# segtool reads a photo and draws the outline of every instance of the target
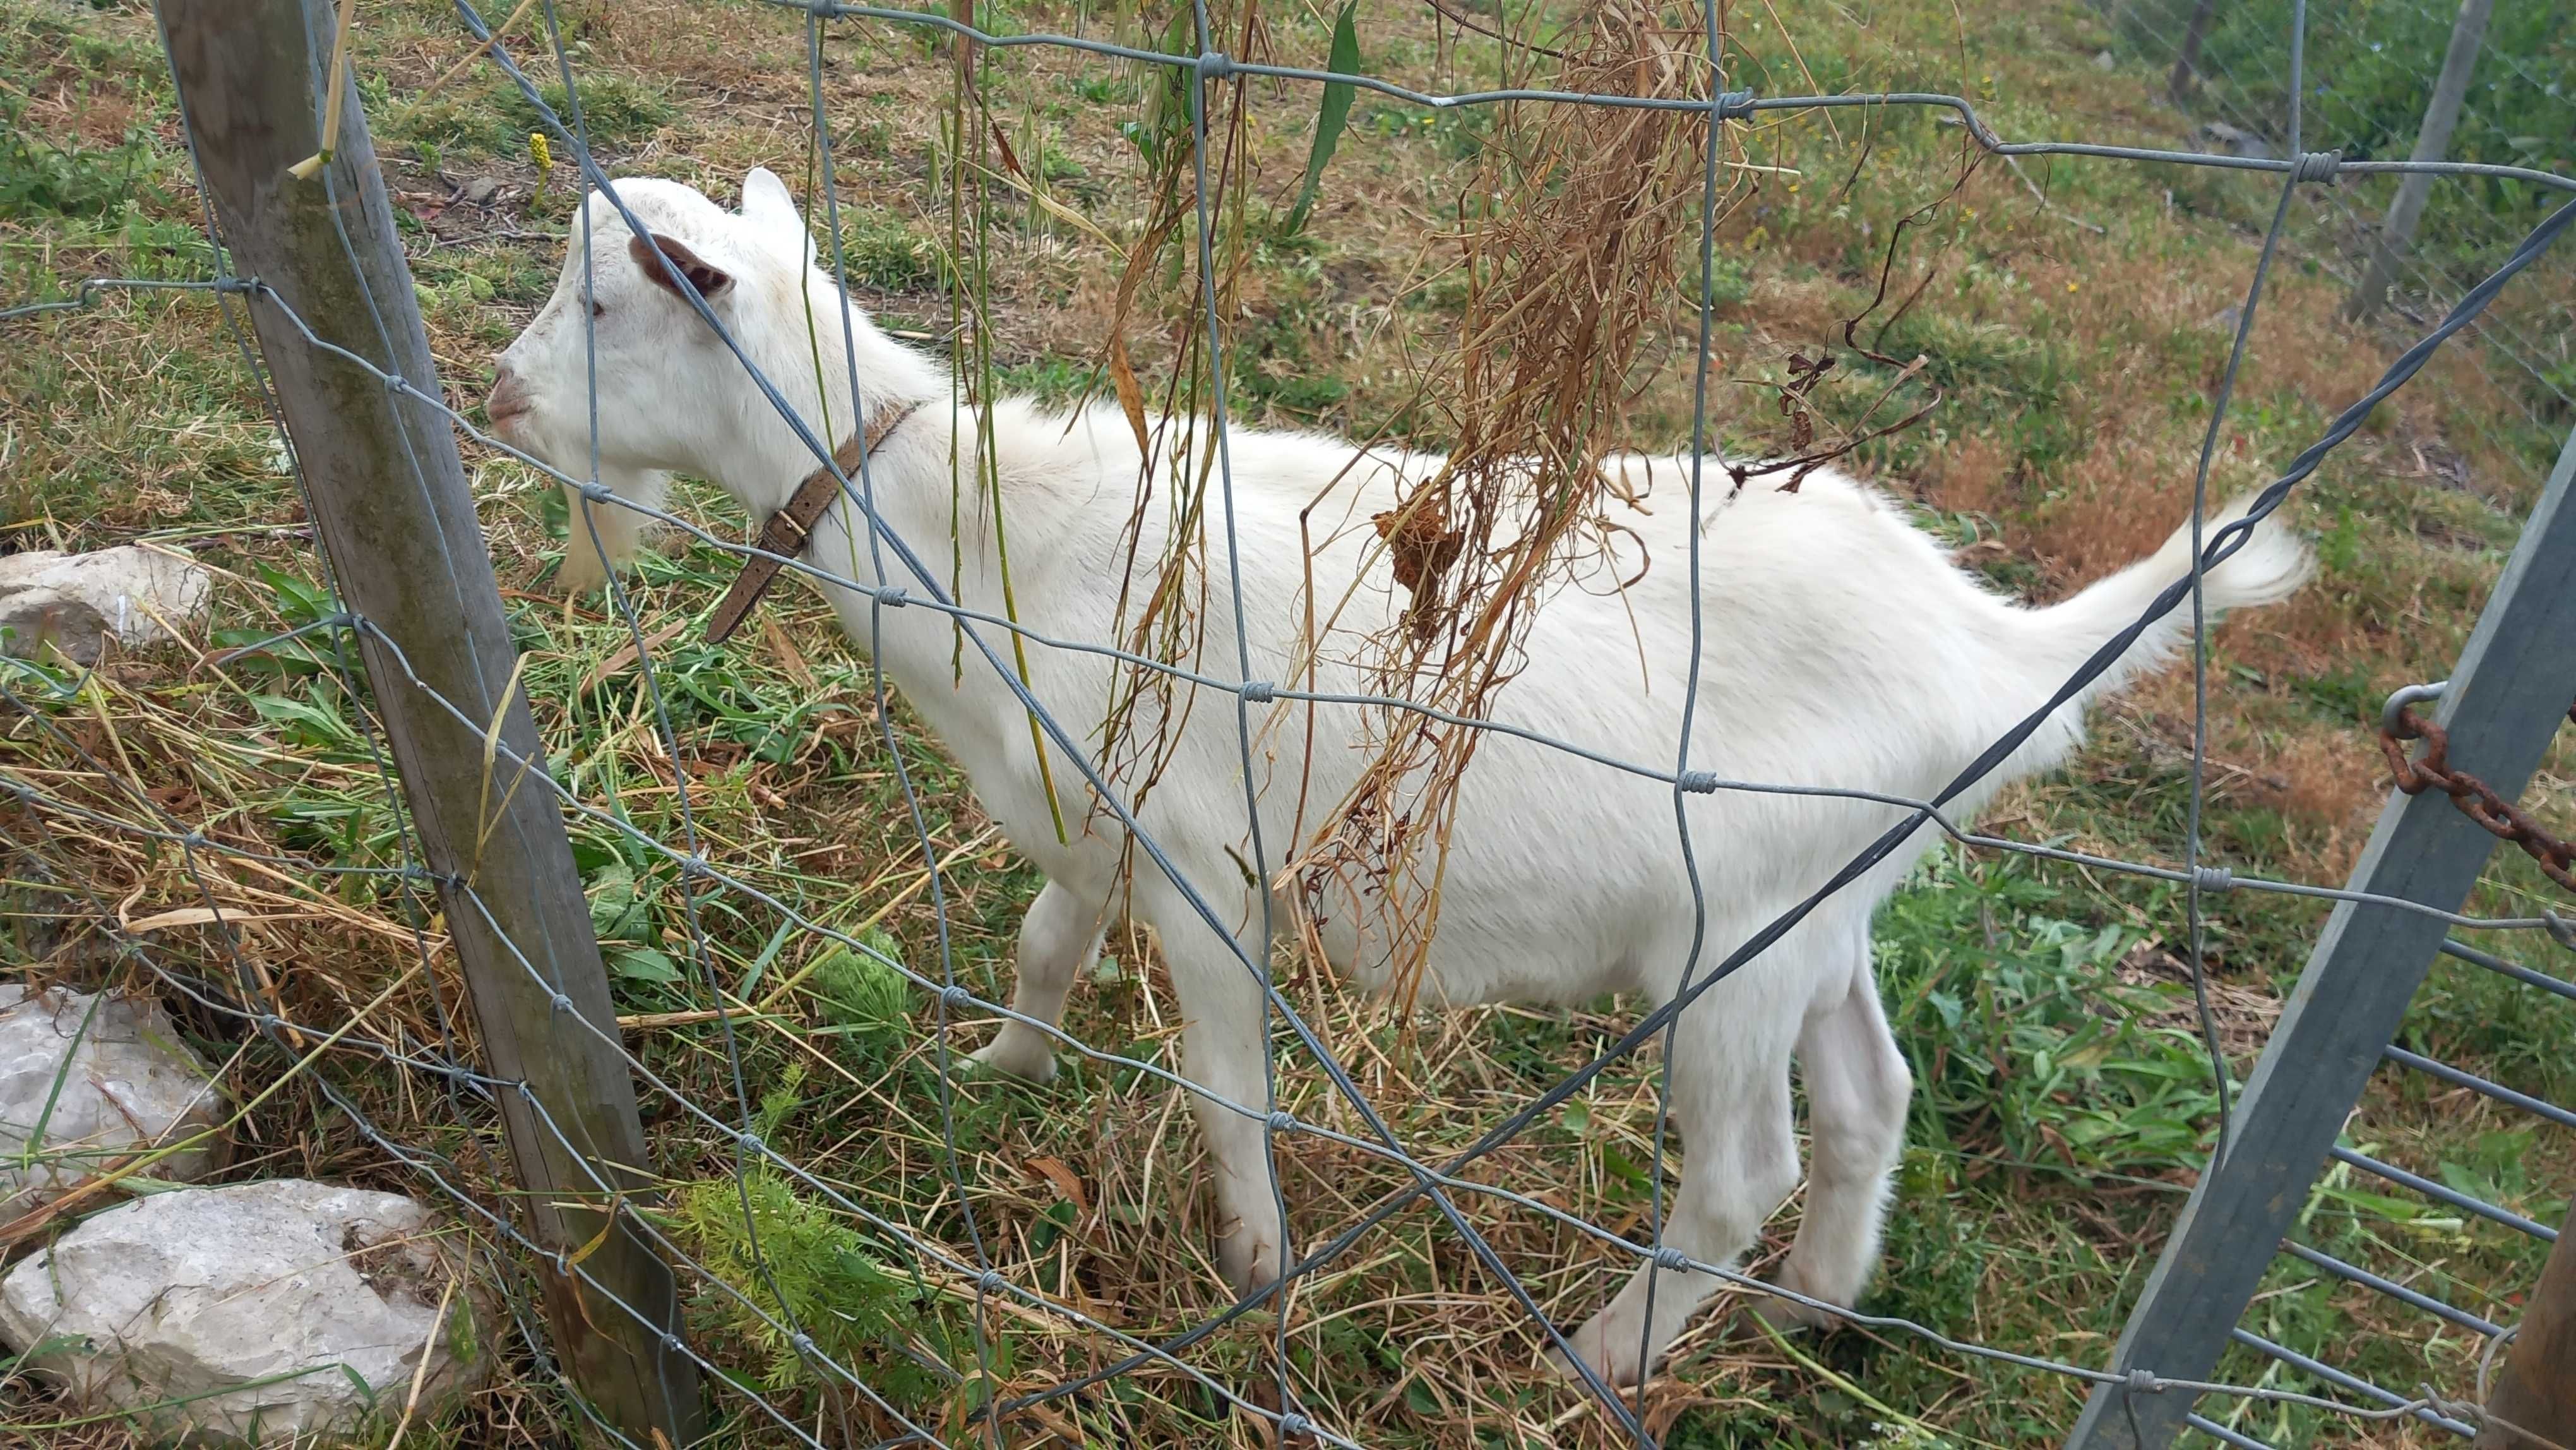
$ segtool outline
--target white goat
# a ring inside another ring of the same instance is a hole
[[[2027,609],[1982,589],[1875,492],[1828,471],[1791,494],[1756,486],[1730,497],[1712,467],[1703,527],[1705,647],[1691,763],[1729,778],[1929,797],[2188,568],[2187,535],[2057,606]],[[952,670],[950,618],[927,608],[873,610],[867,593],[831,589],[845,628],[877,661],[966,770],[984,806],[1048,880],[1020,929],[1014,1009],[1052,1024],[1122,909],[1155,928],[1185,1016],[1186,1075],[1236,1104],[1263,1104],[1264,997],[1243,959],[1264,961],[1236,719],[1232,699],[1199,700],[1138,820],[1236,936],[1223,941],[1168,880],[1099,815],[1059,843],[1022,706],[992,669]],[[1666,1241],[1703,1263],[1732,1261],[1798,1182],[1789,1075],[1793,1046],[1811,1102],[1812,1158],[1803,1219],[1778,1281],[1822,1301],[1850,1305],[1868,1280],[1912,1082],[1882,1015],[1870,964],[1871,913],[1934,838],[1929,827],[1682,1016],[1669,1082],[1685,1150]],[[780,506],[815,461],[651,256],[658,243],[819,437],[854,420],[837,292],[783,183],[752,170],[737,214],[674,182],[627,180],[617,190],[651,235],[635,237],[602,195],[590,199],[600,481],[624,497],[655,502],[670,471],[717,481],[757,520]],[[1615,990],[1660,1003],[1675,992],[1695,927],[1668,786],[1495,735],[1467,773],[1422,988],[1431,1001],[1576,1003]],[[1514,724],[1632,761],[1675,759],[1689,649],[1687,458],[1619,460],[1642,502],[1616,516],[1649,547],[1654,567],[1626,592],[1564,588],[1544,605],[1498,712]],[[1021,620],[1053,638],[1113,642],[1141,454],[1115,407],[1070,419],[1008,400],[996,406],[996,460]],[[1340,474],[1312,578],[1353,580],[1373,539],[1365,521],[1437,460],[1355,452],[1331,437],[1234,429],[1231,490],[1254,677],[1304,680],[1301,513]],[[1897,809],[1847,799],[1722,792],[1688,798],[1708,914],[1703,967],[1720,959],[1902,818]],[[972,430],[952,443],[950,377],[849,309],[857,380],[869,419],[921,402],[872,456],[874,499],[886,523],[946,575],[956,466],[975,498]],[[503,355],[488,411],[504,437],[579,477],[590,463],[583,250],[576,238],[547,307]],[[1252,708],[1263,837],[1273,856],[1290,839],[1306,762],[1308,801],[1338,800],[1367,758],[1356,709],[1276,703]],[[1220,1205],[1220,1266],[1238,1291],[1271,1281],[1289,1247],[1259,1120],[1196,1099]],[[1645,1267],[1572,1341],[1613,1382],[1635,1384],[1719,1280],[1667,1268],[1650,1298]],[[2272,603],[2303,581],[2309,557],[2294,537],[2268,524],[2205,581],[2212,610]],[[1099,655],[1030,647],[1033,693],[1077,732],[1101,720],[1118,666]],[[1407,599],[1380,567],[1342,614],[1313,688],[1364,692],[1358,641],[1397,620]],[[2078,699],[1957,805],[1964,818],[2006,782],[2053,766],[2081,739]],[[961,520],[961,603],[999,614],[1002,584],[990,519],[970,502]],[[565,578],[589,586],[639,548],[642,519],[608,506],[592,510],[610,557],[595,556],[577,519]],[[842,575],[876,583],[863,524],[837,503],[814,531],[808,557]],[[1205,657],[1180,663],[1231,679],[1236,625],[1219,550],[1205,601]],[[1386,984],[1348,909],[1329,912],[1322,935],[1333,968],[1374,989]],[[1051,1075],[1050,1039],[1011,1023],[976,1058],[1030,1079]],[[2183,635],[2187,611],[2173,611],[2085,694],[2107,692],[2163,658]],[[1161,508],[1145,510],[1140,556],[1152,561],[1165,544]],[[1080,774],[1059,755],[1052,780],[1078,795]]]

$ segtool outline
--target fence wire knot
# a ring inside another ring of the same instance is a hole
[[[1687,793],[1711,794],[1715,792],[1719,779],[1716,772],[1704,770],[1684,771],[1677,779],[1678,788]]]
[[[2223,866],[2203,866],[2194,867],[2192,874],[2192,883],[2203,893],[2222,894],[2233,890],[2236,884],[2230,869]]]
[[[2541,918],[2547,931],[2559,944],[2576,951],[2576,918],[2567,917],[2555,911],[2543,908]]]
[[[1755,93],[1750,89],[1720,92],[1714,99],[1713,111],[1717,120],[1748,119],[1754,112]]]
[[[759,1156],[765,1153],[766,1145],[757,1134],[746,1130],[736,1133],[736,1139],[740,1147],[749,1154]]]
[[[2123,1387],[2132,1392],[2143,1393],[2161,1393],[2166,1387],[2165,1383],[2153,1370],[2134,1368],[2127,1372]]]
[[[1312,1422],[1303,1414],[1291,1411],[1281,1415],[1278,1422],[1280,1436],[1284,1440],[1305,1435],[1311,1432]]]
[[[979,1293],[999,1295],[1007,1285],[1007,1281],[999,1271],[987,1268],[977,1276],[976,1285]]]
[[[2305,152],[2296,158],[2292,174],[2293,182],[2330,182],[2336,179],[2341,163],[2340,151]]]
[[[1267,1115],[1265,1122],[1266,1129],[1273,1133],[1287,1133],[1296,1131],[1300,1126],[1299,1121],[1293,1113],[1286,1110],[1276,1110]]]
[[[2487,1418],[2484,1404],[2475,1401],[2451,1399],[2440,1394],[2430,1383],[2420,1381],[2416,1387],[2418,1396],[2435,1412],[2452,1419],[2475,1425],[2483,1425]]]
[[[551,1001],[552,1010],[559,1013],[571,1012],[574,1006],[573,1000],[566,992],[558,991],[553,994]]]
[[[903,608],[910,602],[904,588],[892,584],[874,588],[870,593],[872,600],[878,605],[890,608]]]
[[[955,1012],[961,1012],[973,1004],[973,997],[970,991],[962,986],[952,984],[943,988],[939,994],[939,999],[944,1009]]]
[[[1222,79],[1235,71],[1235,63],[1224,52],[1206,51],[1197,56],[1195,68],[1198,75],[1204,80]]]
[[[1276,697],[1276,683],[1265,681],[1246,681],[1239,688],[1240,697],[1248,704],[1270,704]]]
[[[818,1354],[817,1346],[810,1336],[802,1332],[797,1332],[791,1335],[789,1342],[791,1347],[800,1358],[813,1359]]]
[[[1659,1245],[1652,1252],[1652,1261],[1658,1269],[1677,1273],[1689,1272],[1692,1266],[1688,1255],[1681,1249],[1667,1245]]]

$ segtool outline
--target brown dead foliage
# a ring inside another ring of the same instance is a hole
[[[1455,442],[1442,468],[1373,520],[1396,583],[1410,598],[1399,627],[1380,640],[1375,669],[1383,688],[1471,717],[1521,668],[1520,645],[1540,603],[1580,559],[1606,551],[1612,530],[1601,507],[1617,486],[1600,466],[1604,456],[1629,444],[1630,406],[1652,364],[1640,344],[1667,315],[1685,237],[1699,225],[1707,126],[1683,113],[1596,107],[1504,110],[1445,238],[1469,291],[1455,353],[1439,359],[1425,393]],[[1385,901],[1376,930],[1401,979],[1411,982],[1437,919],[1438,880],[1459,781],[1481,733],[1402,717],[1379,721],[1377,753],[1354,790],[1326,812],[1285,873],[1310,917],[1333,894]],[[1630,0],[1604,0],[1588,12],[1550,84],[1564,89],[1644,96],[1704,96],[1710,79],[1696,27]]]

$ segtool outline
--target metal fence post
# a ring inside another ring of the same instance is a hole
[[[537,1243],[579,1258],[577,1275],[541,1263],[555,1354],[602,1420],[644,1447],[682,1447],[695,1439],[701,1413],[694,1363],[683,1351],[674,1275],[598,1185],[642,1189],[646,1155],[633,1084],[615,1043],[614,1007],[559,809],[548,791],[509,788],[506,763],[487,781],[485,741],[408,683],[394,656],[370,631],[361,640],[381,717],[475,1011],[489,1072],[528,1089],[496,1093],[524,1194],[520,1214]],[[159,14],[183,108],[234,272],[270,288],[321,337],[434,395],[435,369],[354,85],[344,81],[342,124],[328,165],[305,181],[288,169],[318,151],[335,16],[325,0],[160,0]],[[309,344],[274,303],[255,295],[250,310],[345,606],[398,644],[418,679],[479,721],[497,719],[501,742],[542,769],[542,746],[523,696],[510,699],[515,652],[455,441],[445,420],[351,364]],[[611,1034],[602,1041],[570,1013]]]
[[[2576,1444],[2576,1208],[2571,1210],[2519,1321],[2499,1379],[2490,1391],[2486,1407],[2490,1415],[2476,1443],[2479,1450],[2542,1450],[2542,1446]]]
[[[2231,1147],[2196,1186],[2120,1338],[2113,1368],[2187,1380],[2208,1377],[2443,941],[2445,924],[2421,914],[2347,901],[2337,903],[2236,1108]],[[2449,731],[2450,761],[2514,797],[2538,767],[2576,689],[2576,434],[2572,432],[2448,684],[2437,718]],[[2414,796],[2393,794],[2349,883],[2355,889],[2456,911],[2475,884],[2496,841],[2437,790]],[[2186,1393],[2097,1384],[2068,1442],[2069,1450],[2144,1450],[2170,1442],[2196,1398]]]
[[[2447,160],[2451,137],[2473,74],[2492,7],[2492,0],[2462,0],[2441,71],[2409,159],[2420,163]],[[2362,279],[2347,302],[2345,312],[2352,320],[2367,317],[2381,304],[2409,250],[2436,177],[2426,172],[2403,175]]]

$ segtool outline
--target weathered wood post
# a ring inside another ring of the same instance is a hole
[[[214,217],[236,275],[260,282],[249,308],[344,604],[370,626],[360,642],[402,785],[475,1009],[488,1072],[527,1089],[497,1093],[511,1154],[525,1189],[518,1219],[537,1244],[580,1260],[575,1275],[541,1262],[555,1354],[600,1418],[642,1446],[684,1447],[696,1439],[702,1414],[695,1363],[683,1350],[674,1275],[627,1219],[610,1222],[612,1191],[642,1188],[647,1159],[632,1080],[619,1050],[607,981],[556,800],[541,788],[508,789],[506,756],[487,787],[482,723],[498,718],[501,743],[542,770],[542,746],[524,698],[505,700],[516,654],[449,420],[303,337],[280,303],[325,340],[437,397],[440,387],[353,80],[343,78],[338,136],[321,135],[336,18],[326,0],[159,0],[159,16]],[[329,145],[329,161],[303,180],[289,170]],[[478,724],[462,724],[425,691],[435,691]],[[406,657],[417,688],[378,632]]]
[[[2217,0],[2197,0],[2178,51],[2175,64],[2168,81],[2169,96],[2177,107],[2185,105],[2198,81],[2199,56],[2208,27],[2214,15]]]
[[[2444,62],[2409,159],[2418,162],[2439,162],[2448,158],[2451,136],[2465,100],[2492,8],[2492,0],[2462,0]],[[2364,276],[2345,305],[2346,317],[2364,319],[2380,306],[2411,246],[2436,177],[2428,173],[2409,173],[2401,176],[2398,191],[2376,240]]]
[[[2486,1409],[2490,1417],[2476,1440],[2477,1450],[2543,1450],[2544,1446],[2576,1444],[2576,1209],[2571,1209],[2517,1324],[2497,1382],[2490,1388]]]

